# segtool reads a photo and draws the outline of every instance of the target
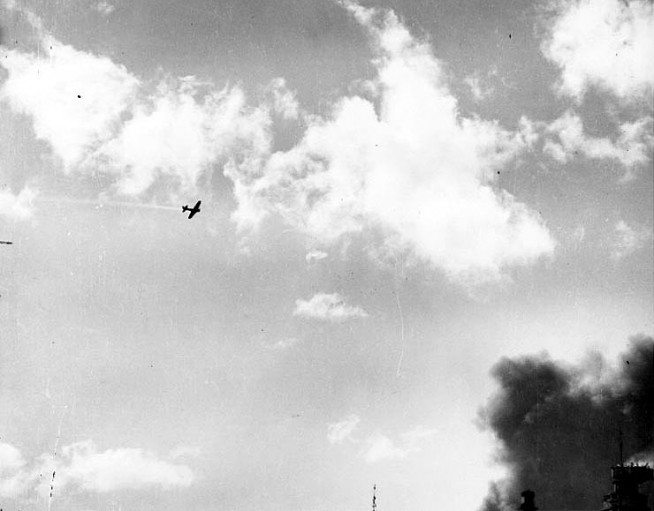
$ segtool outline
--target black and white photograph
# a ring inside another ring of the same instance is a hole
[[[0,0],[0,511],[654,511],[654,1],[642,0]]]

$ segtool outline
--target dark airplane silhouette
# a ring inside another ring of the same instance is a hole
[[[199,200],[193,208],[189,208],[188,205],[183,206],[182,208],[182,212],[190,212],[189,217],[187,218],[191,219],[196,213],[200,212],[200,208],[201,202]]]
[[[14,243],[10,241],[0,241],[0,244],[11,245]],[[1,509],[0,511],[2,511]]]

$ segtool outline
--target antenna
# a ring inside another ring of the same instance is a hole
[[[622,427],[620,424],[619,431],[619,442],[620,462],[620,466],[624,466],[623,453],[623,434]]]
[[[376,483],[373,487],[373,491],[372,506],[372,511],[376,511],[377,510],[376,497]]]

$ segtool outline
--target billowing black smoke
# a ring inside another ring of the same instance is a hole
[[[566,367],[543,356],[501,360],[492,371],[501,388],[481,413],[484,424],[494,432],[501,443],[500,461],[510,469],[511,477],[507,480],[492,485],[483,508],[487,511],[517,509],[521,491],[528,488],[535,490],[539,509],[601,509],[603,495],[611,490],[610,467],[620,462],[620,441],[621,437],[625,462],[635,458],[651,460],[654,454],[654,341],[651,337],[633,337],[628,351],[621,357],[618,373],[611,376],[610,382],[584,386],[584,368]]]

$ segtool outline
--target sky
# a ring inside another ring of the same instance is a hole
[[[504,417],[522,426],[533,423],[530,377],[556,383],[550,400],[557,412],[542,418],[543,427],[558,428],[559,411],[609,410],[591,430],[613,448],[617,401],[642,381],[622,366],[629,356],[647,351],[654,331],[653,174],[654,6],[647,0],[468,1],[238,0],[75,0],[2,0],[0,24],[0,241],[0,284],[0,505],[5,511],[254,510],[351,511],[370,508],[375,483],[379,511],[510,509],[521,483],[547,486],[546,470],[521,471],[544,462],[520,445]],[[635,429],[628,455],[654,456],[650,434]],[[570,509],[598,508],[570,492]],[[180,207],[200,200],[202,210],[190,220]],[[611,490],[608,465],[592,484]],[[569,438],[583,438],[586,425],[573,423]],[[505,412],[512,398],[530,403]]]

